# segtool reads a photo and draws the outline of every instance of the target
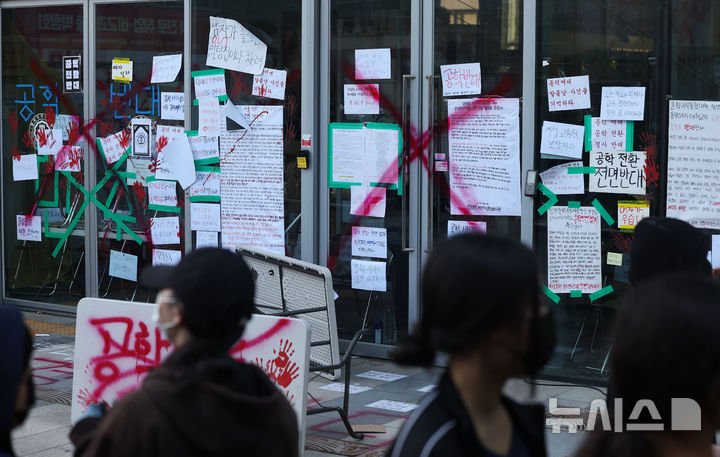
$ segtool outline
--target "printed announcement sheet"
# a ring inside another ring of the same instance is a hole
[[[252,129],[232,131],[220,137],[222,246],[233,250],[239,246],[253,247],[284,255],[283,139],[282,125],[283,115],[283,106],[237,106],[238,111],[252,124]]]
[[[720,121],[720,102],[700,101],[670,101],[667,186],[667,216],[684,220],[699,228],[720,229],[720,130],[717,125]]]
[[[520,192],[519,99],[459,99],[448,101],[451,207],[451,215],[502,215],[519,216],[521,203]]]
[[[577,289],[583,293],[591,293],[601,289],[601,216],[594,207],[571,208],[555,206],[548,210],[547,222],[548,226],[548,288],[556,293],[568,293]]]

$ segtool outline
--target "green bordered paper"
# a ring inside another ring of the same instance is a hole
[[[148,207],[149,210],[164,211],[166,212],[179,213],[181,212],[181,208],[178,206],[161,205],[149,204]],[[158,179],[154,176],[150,176],[146,178],[147,183],[158,181],[170,182],[177,183],[173,180],[162,180]],[[148,187],[148,200],[149,198],[149,185]]]
[[[585,137],[585,151],[588,152],[592,151],[592,115],[584,115]],[[632,152],[634,149],[634,121],[626,121],[626,125],[625,152]],[[607,150],[612,150],[612,148],[607,148]]]
[[[225,75],[225,69],[210,69],[206,70],[191,71],[191,77],[197,77],[217,75]],[[226,93],[225,95],[219,96],[218,95],[218,99],[222,102],[228,100],[228,97]],[[193,105],[198,105],[199,103],[197,98],[193,100]]]
[[[198,166],[215,164],[219,164],[219,155],[216,157],[210,157],[202,159],[194,160],[195,166],[197,171]],[[189,137],[198,137],[198,131],[186,131],[186,135]]]
[[[207,202],[218,203],[222,200],[220,195],[193,195],[189,197],[190,202],[196,203],[197,202]],[[217,173],[221,171],[219,166],[196,166],[196,172]]]

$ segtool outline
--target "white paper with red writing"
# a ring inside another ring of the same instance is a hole
[[[68,145],[64,145],[55,156],[55,167],[56,171],[81,172],[81,165],[84,155],[84,151],[82,146]]]
[[[591,109],[589,82],[589,75],[580,76],[548,79],[547,84],[549,111],[561,111],[583,109]]]
[[[83,298],[78,305],[76,329],[71,419],[74,424],[91,403],[104,401],[112,405],[117,400],[139,388],[149,369],[159,365],[172,350],[171,343],[162,337],[160,330],[153,323],[154,304],[92,298]],[[247,324],[242,339],[231,348],[230,353],[235,359],[259,365],[286,396],[297,414],[300,431],[303,437],[307,395],[306,386],[309,364],[310,335],[308,327],[303,320],[272,316],[254,315]]]
[[[285,98],[285,92],[287,72],[285,70],[281,70],[265,68],[260,75],[255,75],[253,79],[252,95],[257,96],[282,100]]]
[[[206,64],[208,66],[217,67],[252,74],[260,74],[264,68],[267,50],[267,45],[259,39],[237,21],[230,19],[210,16],[210,26]]]
[[[129,147],[129,139],[123,130],[119,132],[99,139],[101,147],[106,159],[107,164],[112,164],[118,161],[123,155]]]
[[[54,155],[59,152],[63,145],[63,133],[61,129],[38,129],[36,133],[36,137],[38,148],[38,155]]]
[[[480,63],[465,63],[463,64],[445,65],[441,66],[441,72],[443,92],[443,96],[470,95],[481,94],[481,70]]]
[[[344,114],[379,114],[379,84],[344,84]]]
[[[601,218],[599,212],[593,207],[570,208],[555,205],[547,211],[548,239],[548,288],[555,293],[568,293],[574,290],[579,290],[583,293],[592,293],[602,288],[601,266],[602,262],[601,253]]]
[[[216,137],[227,130],[226,121],[226,117],[223,112],[222,108],[217,97],[209,96],[211,97],[202,97],[198,98],[198,115],[199,121],[198,132],[198,136],[207,136]]]
[[[17,240],[34,241],[42,241],[42,222],[40,216],[36,216],[16,215],[17,235]]]

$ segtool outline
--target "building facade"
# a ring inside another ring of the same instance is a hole
[[[0,2],[2,21],[2,292],[4,301],[24,308],[69,314],[83,295],[146,302],[151,293],[137,284],[137,272],[150,263],[172,263],[197,245],[254,245],[330,267],[334,281],[339,333],[345,338],[365,323],[375,329],[374,336],[359,346],[362,354],[383,357],[419,316],[420,271],[429,252],[450,233],[475,229],[514,237],[534,247],[546,277],[546,294],[558,320],[559,344],[546,376],[603,383],[610,325],[627,289],[628,254],[634,223],[647,214],[680,216],[706,229],[720,228],[712,216],[712,186],[719,167],[708,153],[720,144],[713,102],[720,96],[720,7],[710,0],[399,0],[365,1],[315,0],[219,1],[30,0]],[[184,185],[177,156],[193,152],[193,185]],[[694,153],[706,163],[693,179]]]

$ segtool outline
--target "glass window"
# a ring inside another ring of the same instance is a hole
[[[82,83],[83,18],[82,5],[57,7],[2,9],[3,177],[4,276],[6,297],[57,304],[75,305],[78,299],[85,296],[85,253],[83,209],[87,199],[84,193],[83,158],[86,146],[81,139],[80,127],[84,122]]]

